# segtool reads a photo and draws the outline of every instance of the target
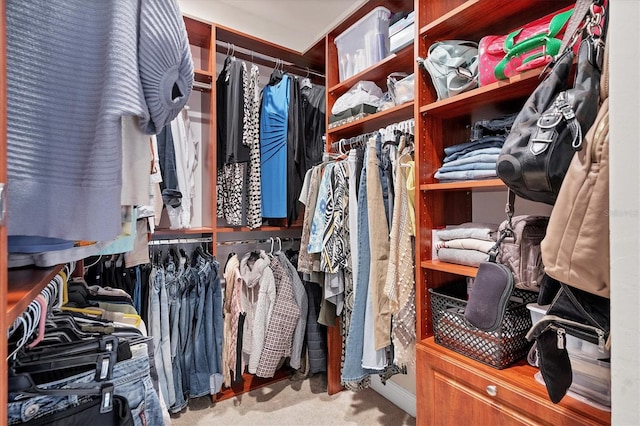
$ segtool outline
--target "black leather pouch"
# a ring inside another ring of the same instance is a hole
[[[499,264],[492,262],[484,262],[480,264],[464,313],[465,318],[470,324],[483,331],[493,331],[497,329],[502,322],[506,309],[508,303],[514,288],[512,271],[505,265]]]
[[[538,354],[538,363],[550,400],[554,403],[558,403],[565,395],[572,383],[573,378],[571,365],[568,353],[564,345],[558,345],[558,330],[554,327],[550,325],[536,338],[536,342]]]

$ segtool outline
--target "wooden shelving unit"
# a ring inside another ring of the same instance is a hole
[[[326,38],[326,60],[327,104],[327,146],[330,150],[331,144],[343,138],[347,138],[374,131],[391,124],[414,117],[414,106],[413,102],[403,104],[337,127],[329,129],[329,118],[330,112],[336,100],[357,83],[364,80],[373,82],[384,91],[387,92],[387,76],[394,72],[405,72],[409,74],[414,73],[414,44],[407,46],[396,53],[388,56],[381,61],[342,81],[339,80],[338,53],[334,39],[378,6],[384,6],[392,12],[405,11],[410,11],[414,9],[414,0],[370,0],[329,32]]]
[[[492,118],[506,113],[518,111],[539,82],[540,68],[439,101],[429,75],[416,67],[416,95],[415,106],[417,118],[416,183],[420,190],[416,192],[416,220],[419,225],[416,240],[416,293],[418,318],[417,375],[417,424],[453,424],[472,420],[480,424],[496,423],[605,424],[610,423],[610,414],[593,408],[567,397],[559,405],[551,404],[544,388],[532,377],[537,370],[523,362],[499,371],[444,348],[434,342],[429,289],[477,275],[477,268],[443,262],[432,258],[432,233],[434,229],[473,220],[473,194],[489,191],[495,192],[506,188],[500,179],[440,183],[433,177],[443,160],[445,147],[467,142],[469,137],[468,127],[476,120]],[[425,58],[430,45],[438,40],[453,39],[479,41],[484,35],[505,33],[526,23],[574,3],[569,0],[558,1],[524,0],[505,2],[498,0],[454,0],[437,2],[418,0],[418,37],[415,54]],[[496,386],[498,396],[487,395],[486,386]],[[500,223],[504,218],[499,217],[494,222]]]
[[[374,131],[393,123],[405,120],[413,117],[414,102],[408,102],[365,117],[343,125],[332,128],[327,131],[327,135],[336,140],[345,137],[349,137]]]
[[[389,56],[381,61],[342,81],[339,80],[338,54],[334,41],[337,37],[360,19],[379,6],[384,6],[392,12],[405,11],[410,11],[414,9],[414,0],[370,0],[357,10],[329,32],[326,37],[326,67],[327,99],[326,103],[327,117],[326,125],[327,129],[326,137],[327,151],[331,151],[332,143],[348,138],[375,131],[390,124],[409,119],[415,116],[414,102],[409,102],[330,129],[329,124],[329,117],[331,110],[337,99],[362,80],[372,81],[384,91],[387,91],[387,76],[394,72],[405,72],[409,74],[414,73],[414,45],[412,44]],[[330,358],[327,369],[328,393],[333,394],[343,390],[340,381],[340,356]],[[330,353],[340,353],[342,344],[339,320],[335,327],[328,327],[328,345]]]

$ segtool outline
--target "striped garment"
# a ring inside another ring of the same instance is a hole
[[[7,100],[8,122],[7,137],[8,183],[10,194],[8,231],[10,235],[27,235],[77,240],[111,240],[117,236],[121,228],[120,220],[122,160],[121,116],[138,116],[140,128],[147,134],[156,134],[179,113],[188,100],[193,80],[193,65],[183,20],[175,0],[7,0]]]

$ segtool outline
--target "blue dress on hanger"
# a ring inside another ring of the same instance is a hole
[[[273,85],[267,85],[263,90],[262,106],[260,120],[261,185],[262,199],[262,216],[266,218],[287,218],[287,133],[290,92],[290,79],[289,75],[283,75],[281,80]]]

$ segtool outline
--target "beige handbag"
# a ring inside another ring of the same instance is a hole
[[[583,149],[575,154],[571,162],[549,220],[546,236],[541,244],[542,258],[546,273],[559,281],[582,290],[604,297],[609,298],[610,290],[609,211],[609,148],[608,55],[608,44],[605,51],[600,91],[601,105],[594,123],[584,138]]]

